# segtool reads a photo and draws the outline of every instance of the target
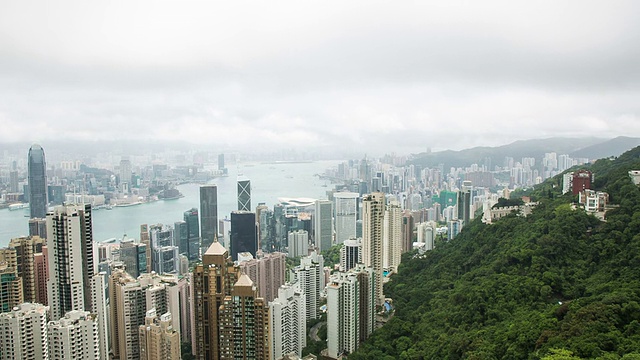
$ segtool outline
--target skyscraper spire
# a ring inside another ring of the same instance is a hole
[[[46,164],[44,151],[40,145],[34,143],[29,150],[28,157],[28,175],[29,193],[30,215],[31,218],[43,218],[46,216],[48,203],[47,192]]]

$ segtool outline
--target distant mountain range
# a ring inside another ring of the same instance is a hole
[[[520,161],[524,157],[534,157],[537,164],[543,158],[545,153],[555,152],[559,155],[567,154],[574,158],[587,158],[592,160],[606,157],[617,156],[634,147],[640,145],[640,138],[620,136],[612,139],[608,139],[592,137],[584,138],[568,138],[558,137],[543,139],[522,140],[498,147],[476,147],[459,151],[446,150],[438,152],[416,154],[411,163],[425,167],[433,167],[443,164],[445,169],[452,167],[462,167],[474,164],[487,165],[492,169],[497,165],[502,167],[505,157],[511,157],[516,161]]]

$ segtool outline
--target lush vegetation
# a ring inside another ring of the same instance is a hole
[[[332,270],[335,264],[339,264],[340,260],[340,250],[343,246],[343,244],[337,244],[326,250],[321,252],[321,254],[323,257],[325,266],[329,266]]]
[[[375,332],[350,359],[640,359],[640,189],[631,182],[627,172],[632,169],[640,169],[640,148],[636,148],[614,160],[599,160],[590,167],[596,176],[595,187],[610,193],[610,201],[619,206],[607,212],[607,221],[603,222],[580,210],[572,210],[570,203],[575,197],[561,194],[561,178],[557,177],[542,184],[530,194],[541,202],[529,217],[510,215],[491,225],[484,225],[477,219],[452,241],[443,243],[422,257],[405,254],[399,271],[385,287],[385,295],[394,298],[395,315],[385,326]]]

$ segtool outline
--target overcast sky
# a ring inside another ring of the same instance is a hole
[[[341,147],[347,150],[417,152],[427,149],[458,149],[481,145],[499,145],[520,139],[560,136],[640,136],[640,1],[523,1],[443,1],[439,2],[323,1],[18,1],[0,0],[0,142],[94,139],[185,140],[215,149],[233,149],[245,147]]]

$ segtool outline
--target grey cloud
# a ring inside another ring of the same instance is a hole
[[[638,99],[640,95],[640,24],[634,19],[640,8],[636,2],[602,2],[517,4],[510,2],[393,3],[361,2],[338,3],[285,1],[277,4],[156,2],[151,9],[142,2],[89,3],[64,1],[48,8],[37,2],[11,3],[0,16],[0,120],[11,135],[0,134],[0,141],[31,140],[34,127],[44,127],[48,138],[183,139],[216,146],[335,147],[359,151],[380,150],[380,144],[408,151],[498,144],[529,137],[640,135]]]

